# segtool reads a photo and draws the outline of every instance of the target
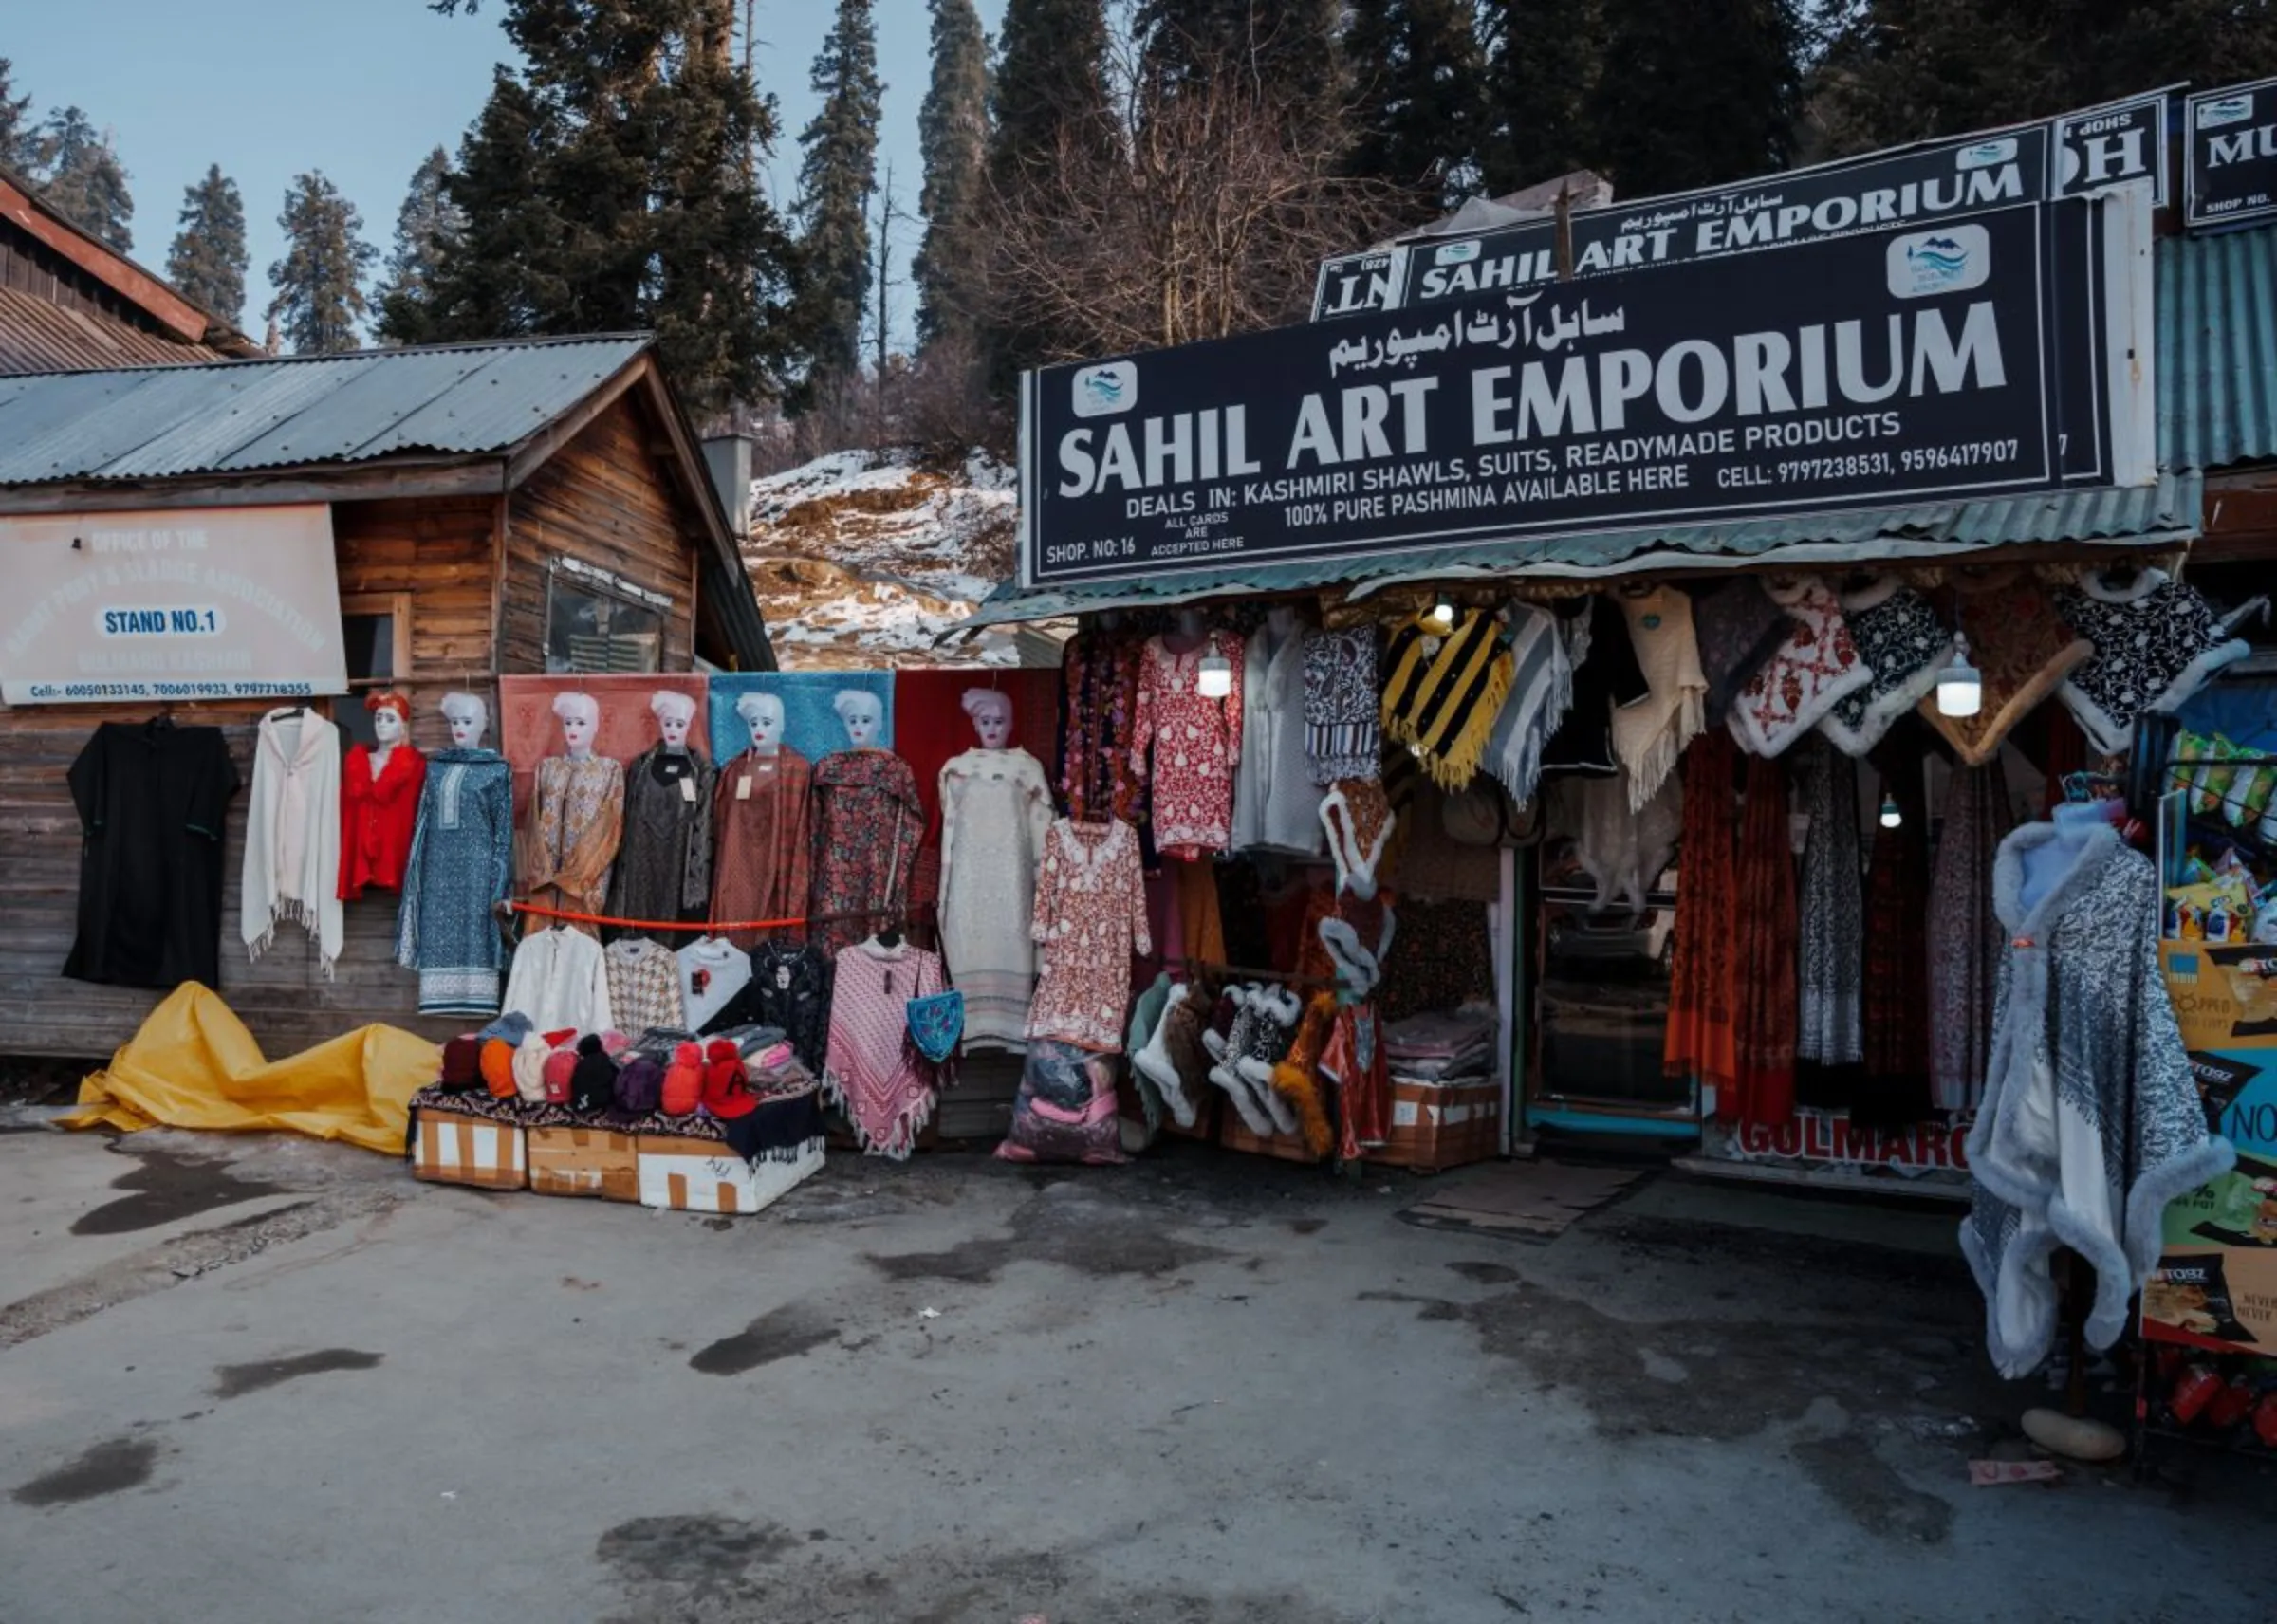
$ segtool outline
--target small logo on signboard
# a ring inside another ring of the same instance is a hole
[[[2250,94],[2225,96],[2198,102],[2195,111],[2195,127],[2201,130],[2220,127],[2247,120],[2253,115],[2254,99]]]
[[[1073,377],[1073,411],[1077,417],[1090,417],[1126,413],[1137,403],[1138,377],[1135,362],[1116,361],[1081,368]]]
[[[1902,299],[1926,297],[1969,290],[1984,284],[1990,273],[1990,241],[1984,227],[1975,225],[1955,225],[1936,231],[1908,234],[1892,240],[1887,250],[1887,280],[1892,296]]]
[[[1476,260],[1480,252],[1480,243],[1474,239],[1446,244],[1437,249],[1434,257],[1434,264],[1441,266],[1457,265]]]
[[[1965,170],[1991,167],[2014,161],[2019,151],[2016,138],[1999,138],[1973,143],[1959,150],[1956,156],[1956,167]]]

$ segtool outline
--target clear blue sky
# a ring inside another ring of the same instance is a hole
[[[268,296],[267,268],[283,251],[275,221],[292,175],[321,168],[361,211],[367,238],[385,254],[408,177],[435,143],[454,150],[486,97],[493,65],[510,54],[497,25],[505,0],[486,0],[477,17],[438,17],[420,0],[111,0],[79,6],[11,4],[0,52],[13,60],[17,94],[31,94],[35,115],[74,102],[113,135],[135,195],[134,257],[161,271],[185,187],[217,161],[246,195],[251,262],[243,325],[258,339]],[[836,9],[829,0],[759,0],[760,86],[779,98],[783,133],[773,162],[773,196],[787,210],[793,196],[800,153],[796,138],[815,111],[808,72]],[[930,21],[925,0],[875,0],[884,105],[879,174],[891,159],[899,204],[914,212],[919,185],[916,117],[928,82]],[[896,342],[908,342],[908,295],[897,289]],[[977,0],[993,40],[1005,0]],[[899,247],[904,268],[915,231]]]

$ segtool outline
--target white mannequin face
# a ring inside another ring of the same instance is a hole
[[[463,748],[480,747],[487,730],[488,711],[487,703],[472,695],[455,694],[446,698],[443,709],[448,721],[453,746]]]
[[[392,748],[402,742],[405,732],[405,722],[393,707],[383,707],[372,712],[372,724],[376,740],[382,749]]]
[[[750,729],[751,747],[764,754],[777,753],[780,749],[786,726],[785,707],[779,696],[763,693],[748,693],[738,698],[736,711]]]
[[[579,705],[565,708],[560,719],[561,729],[567,753],[572,759],[581,759],[590,754],[598,724],[598,707],[588,698]]]
[[[666,747],[673,750],[685,749],[694,713],[683,711],[676,707],[667,707],[657,712],[659,735]]]
[[[998,693],[990,693],[973,702],[972,713],[972,725],[982,747],[990,751],[1006,748],[1009,742],[1013,721],[1012,707],[1009,696]]]
[[[875,747],[882,726],[882,704],[876,695],[856,691],[848,691],[841,694],[841,712],[850,743],[857,748]]]

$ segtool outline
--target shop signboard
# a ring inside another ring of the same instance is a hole
[[[2186,106],[2186,224],[2191,227],[2228,225],[2277,214],[2277,78],[2190,95]]]
[[[1404,264],[1402,256],[1391,249],[1342,256],[1323,262],[1319,271],[1311,318],[1314,322],[1394,307],[1398,302],[1398,278]]]
[[[1966,1119],[1951,1124],[1935,1121],[1887,1129],[1853,1124],[1845,1115],[1799,1109],[1785,1124],[1703,1122],[1701,1155],[1710,1162],[1750,1165],[1795,1173],[1919,1181],[1929,1186],[1962,1185],[1967,1181]]]
[[[0,608],[0,697],[9,705],[197,700],[342,694],[347,684],[329,506],[309,504],[254,508],[114,511],[0,519],[0,575],[8,583],[7,605]]]
[[[1023,381],[1021,564],[1025,585],[1128,579],[1268,563],[1416,552],[1483,540],[2126,484],[2153,478],[2147,187],[2105,200],[2000,207],[1935,225],[1826,237],[1763,258],[1724,258],[1607,273],[1580,286],[1493,291],[1419,310],[1392,310],[1033,373]]]

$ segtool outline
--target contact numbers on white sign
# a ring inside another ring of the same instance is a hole
[[[1902,466],[1909,471],[1983,467],[2014,462],[2020,453],[2021,440],[2009,438],[1998,440],[1966,441],[1938,446],[1909,448],[1901,452]]]

